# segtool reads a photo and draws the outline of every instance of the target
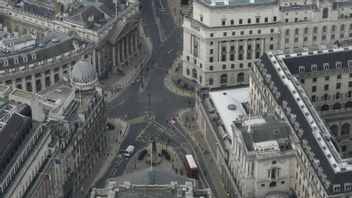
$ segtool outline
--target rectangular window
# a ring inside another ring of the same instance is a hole
[[[209,85],[213,85],[213,78],[209,78]]]
[[[256,19],[256,23],[260,23],[260,18],[258,16]]]
[[[336,89],[340,89],[341,87],[341,83],[337,83],[336,85]]]
[[[230,23],[232,25],[234,25],[234,20],[231,20]]]
[[[329,85],[327,84],[325,85],[324,86],[324,90],[327,91],[329,90]]]
[[[242,24],[243,23],[243,19],[239,19],[239,24]]]
[[[268,17],[265,17],[265,23],[269,22],[268,21]]]
[[[247,19],[247,23],[250,24],[251,24],[251,19],[249,19],[251,18]]]
[[[223,70],[226,70],[226,65],[224,65],[222,66]]]
[[[222,26],[226,25],[226,20],[224,19],[222,19]]]
[[[316,92],[316,86],[312,86],[312,92]]]
[[[328,81],[329,81],[329,76],[325,76],[325,80]]]
[[[210,57],[209,60],[209,62],[213,62],[213,57]]]
[[[341,79],[341,74],[338,74],[337,77],[337,79]]]
[[[213,66],[209,66],[209,70],[212,71],[213,71]]]
[[[352,81],[349,81],[349,88],[351,88],[352,86]]]
[[[273,18],[274,23],[275,22],[277,21],[277,17],[275,15]]]

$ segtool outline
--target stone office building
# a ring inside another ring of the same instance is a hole
[[[346,0],[298,0],[294,1],[280,0],[245,1],[239,0],[228,1],[224,0],[195,0],[185,16],[183,26],[184,30],[183,53],[183,76],[195,81],[202,87],[216,87],[249,84],[249,72],[255,60],[259,58],[265,51],[274,50],[286,50],[309,47],[334,44],[338,40],[344,40],[352,37],[351,9],[352,5],[350,1]]]
[[[16,38],[28,34],[36,34],[36,44],[19,50],[4,51],[0,52],[0,83],[31,92],[36,93],[62,81],[63,78],[69,78],[70,73],[74,64],[79,61],[81,57],[88,58],[96,69],[99,78],[103,78],[107,77],[109,72],[114,71],[122,72],[125,67],[130,66],[129,61],[134,57],[138,56],[140,52],[139,23],[139,18],[138,3],[115,3],[111,0],[88,2],[75,2],[68,6],[69,10],[65,10],[60,14],[50,10],[43,10],[40,3],[29,1],[25,1],[24,6],[14,5],[9,2],[0,2],[0,9],[1,27],[0,32],[4,32],[11,37]],[[27,23],[27,27],[22,25]]]

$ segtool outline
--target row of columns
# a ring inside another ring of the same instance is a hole
[[[12,86],[19,89],[25,90],[29,92],[35,93],[40,91],[53,85],[60,80],[60,79],[62,75],[60,72],[55,72],[52,70],[51,69],[50,74],[45,75],[44,73],[41,73],[40,76],[36,76],[36,74],[32,74],[31,77],[31,79],[25,79],[28,77],[23,77],[21,81],[19,82],[18,83],[15,79],[13,80],[12,81]],[[47,80],[49,77],[49,81]]]
[[[71,72],[70,67],[65,68],[64,70],[62,66],[60,66],[58,71],[54,71],[54,68],[49,71],[49,73],[45,74],[45,72],[37,73],[33,73],[30,75],[24,76],[19,79],[21,79],[22,80],[18,80],[19,78],[15,79],[12,79],[11,82],[4,81],[1,83],[8,85],[13,86],[13,88],[16,88],[24,90],[30,92],[35,93],[40,91],[53,85],[62,79],[64,72],[65,71],[69,76]],[[30,76],[30,78],[27,77]]]
[[[260,41],[254,39],[251,40],[252,49],[250,50],[253,52],[250,58],[248,59],[247,59],[248,45],[249,40],[238,41],[240,40],[235,40],[234,42],[235,46],[234,61],[239,61],[238,55],[240,51],[239,48],[239,43],[242,42],[243,44],[243,60],[251,60],[255,60],[255,52],[259,49],[255,49],[257,44],[260,42],[260,56],[264,53],[265,47],[265,38],[261,38]],[[229,41],[227,41],[226,44],[226,61],[230,61],[230,56],[231,52],[230,48],[231,46]],[[221,55],[223,54],[222,49],[223,45],[224,46],[220,40],[218,43],[218,62],[221,62]]]
[[[116,45],[112,47],[113,63],[113,67],[115,67],[119,65],[129,58],[132,54],[133,55],[136,50],[138,50],[139,37],[138,30],[139,29],[136,29],[118,41]]]

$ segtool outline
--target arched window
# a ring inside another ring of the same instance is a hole
[[[341,31],[344,31],[345,29],[345,25],[343,23],[340,28]]]
[[[328,111],[329,110],[329,106],[325,104],[326,105],[322,105],[321,107],[321,111]]]
[[[334,124],[335,125],[330,126],[330,130],[331,134],[332,135],[336,137],[337,137],[338,131],[338,126]]]
[[[305,28],[304,29],[304,34],[308,34],[308,27],[307,27]]]
[[[222,74],[220,78],[220,84],[226,84],[227,82],[227,74]]]
[[[327,30],[327,27],[325,26],[323,26],[322,31],[324,34]]]
[[[299,33],[299,29],[297,27],[295,30],[295,35],[298,35]]]
[[[318,31],[318,27],[314,27],[313,32],[313,33],[317,33]]]
[[[322,18],[325,19],[323,18],[328,18],[328,12],[329,12],[328,8],[324,8],[323,11]]]
[[[340,92],[336,92],[335,97],[335,99],[340,99],[340,94],[341,96]]]
[[[342,125],[341,130],[341,135],[349,135],[350,133],[350,124],[348,123],[346,123]]]
[[[237,76],[237,82],[244,82],[244,73],[239,73]]]
[[[352,106],[352,101],[350,101],[345,104],[345,108],[351,108]]]
[[[340,109],[341,108],[341,104],[339,103],[335,103],[333,106],[334,111],[336,109]]]
[[[333,24],[331,31],[334,32],[336,30],[336,26],[334,25]]]

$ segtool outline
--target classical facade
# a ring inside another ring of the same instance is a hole
[[[106,118],[104,113],[105,107],[105,100],[101,89],[98,87],[97,74],[94,67],[87,61],[81,60],[73,66],[71,78],[65,82],[54,86],[44,91],[39,94],[35,94],[18,89],[4,93],[8,100],[14,101],[20,104],[25,104],[33,109],[30,113],[32,118],[42,126],[51,131],[47,135],[47,139],[45,147],[38,143],[33,147],[45,154],[39,159],[33,159],[32,163],[36,166],[33,173],[29,176],[29,181],[26,176],[15,177],[16,180],[27,182],[21,188],[16,194],[9,194],[10,179],[2,187],[5,197],[36,197],[40,198],[55,197],[77,197],[82,194],[80,185],[94,167],[103,154],[106,144],[105,130],[106,126]],[[17,168],[14,173],[9,174],[10,178],[22,173],[22,166],[12,166]],[[8,85],[4,91],[12,88]],[[9,141],[5,137],[3,141]]]
[[[25,104],[10,102],[1,98],[0,103],[0,151],[0,197],[9,198],[15,197],[16,198],[23,197],[26,190],[37,176],[41,174],[40,168],[45,162],[46,157],[50,154],[49,144],[51,140],[50,129],[32,118],[31,106]]]
[[[347,0],[338,1],[332,0],[298,0],[294,1],[280,0],[246,1],[236,0],[232,1],[222,0],[196,0],[184,18],[183,65],[183,75],[187,78],[195,81],[202,87],[210,87],[231,86],[249,83],[249,72],[254,63],[265,51],[274,50],[288,50],[308,47],[334,44],[338,40],[349,39],[352,35],[351,10],[352,4]]]
[[[101,197],[114,198],[138,198],[142,196],[146,197],[161,198],[167,198],[165,197],[174,198],[213,198],[210,188],[201,188],[196,180],[188,178],[189,177],[174,174],[173,171],[160,170],[156,168],[151,169],[147,168],[117,177],[108,179],[104,188],[93,188],[91,193],[90,198],[97,198]]]
[[[292,147],[297,151],[297,162],[294,170],[296,180],[293,188],[297,197],[352,197],[352,172],[351,159],[349,153],[350,116],[349,97],[350,88],[348,85],[351,66],[352,48],[339,48],[287,54],[267,52],[252,68],[250,83],[251,109],[256,113],[273,112],[287,123],[291,130]]]
[[[62,81],[63,78],[69,78],[73,65],[83,57],[88,58],[96,70],[99,78],[107,78],[109,72],[114,71],[122,72],[123,68],[128,66],[132,57],[138,56],[140,47],[139,32],[139,24],[138,3],[114,3],[110,1],[78,2],[72,3],[59,13],[56,13],[52,10],[48,10],[38,9],[42,6],[36,2],[26,1],[22,4],[17,5],[12,2],[8,2],[0,1],[0,32],[6,33],[11,40],[16,39],[21,41],[19,47],[29,42],[21,38],[28,34],[36,34],[35,45],[19,48],[21,49],[2,50],[0,53],[0,83],[35,93],[39,92]],[[0,38],[0,40],[7,40],[4,38]],[[49,4],[52,2],[45,2]]]
[[[210,154],[212,155],[219,170],[222,174],[222,180],[228,197],[289,197],[293,194],[292,190],[295,180],[293,169],[296,161],[296,154],[290,145],[290,138],[289,140],[290,129],[284,121],[279,119],[272,114],[261,116],[256,116],[250,115],[249,100],[249,88],[241,88],[212,91],[198,98],[196,108],[197,116],[197,122],[210,150]]]

